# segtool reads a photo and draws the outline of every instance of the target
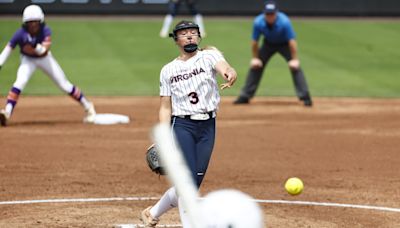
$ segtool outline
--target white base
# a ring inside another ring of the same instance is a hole
[[[115,227],[122,228],[140,228],[145,227],[144,225],[140,224],[120,224]],[[163,228],[167,228],[171,227],[175,228],[182,227],[182,225],[178,224],[173,224],[169,225],[168,224],[164,225],[158,225],[155,227]]]
[[[93,124],[103,125],[122,124],[128,124],[130,121],[129,117],[125,115],[108,113],[99,113],[101,114],[96,114],[94,118]]]

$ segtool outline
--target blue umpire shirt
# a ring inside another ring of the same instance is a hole
[[[291,24],[290,20],[287,15],[281,12],[277,12],[275,23],[272,26],[272,30],[268,25],[265,19],[265,13],[261,14],[256,17],[253,24],[253,28],[252,39],[257,42],[262,34],[267,42],[274,44],[280,44],[288,42],[290,40],[295,38],[295,33]]]

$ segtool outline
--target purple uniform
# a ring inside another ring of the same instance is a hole
[[[21,28],[15,32],[9,43],[9,44],[13,49],[18,45],[20,46],[20,50],[21,54],[26,55],[32,57],[39,57],[37,54],[33,55],[23,52],[23,48],[26,44],[30,44],[33,48],[34,47],[38,44],[42,43],[45,39],[47,37],[51,35],[51,29],[47,26],[43,25],[45,26],[41,26],[39,35],[33,37],[23,28]]]
[[[93,104],[87,100],[79,88],[73,85],[66,77],[60,66],[50,51],[51,41],[51,29],[44,24],[44,14],[41,8],[36,5],[29,5],[24,9],[22,18],[23,26],[16,31],[11,39],[0,54],[0,69],[17,45],[20,47],[21,58],[21,62],[17,72],[17,78],[9,92],[5,108],[0,110],[0,125],[5,126],[10,118],[17,103],[20,95],[35,71],[39,69],[49,76],[61,90],[67,93],[83,106],[87,114],[84,118],[84,122],[90,123],[94,123],[94,118],[96,114]]]

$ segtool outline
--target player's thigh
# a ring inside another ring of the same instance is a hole
[[[64,72],[58,63],[53,56],[52,56],[50,52],[47,56],[42,58],[38,65],[55,83],[60,89],[67,93],[71,92],[73,87],[72,83],[67,79]]]
[[[201,136],[199,140],[196,145],[196,160],[197,172],[200,172],[205,173],[206,171],[211,157],[215,142],[215,120],[214,118],[203,122],[201,132]]]
[[[174,117],[175,119],[172,126],[176,138],[179,146],[189,167],[193,174],[196,170],[196,154],[195,156],[196,146],[195,136],[196,130],[194,125],[193,125],[191,120],[181,118],[177,117]]]
[[[21,90],[23,90],[33,74],[36,69],[36,66],[33,59],[29,57],[23,56],[21,58],[21,63],[17,71],[17,76],[16,80],[13,85],[13,87],[15,87]]]
[[[281,47],[278,51],[285,59],[287,61],[291,60],[292,58],[291,52],[288,45]]]
[[[269,62],[270,58],[277,52],[274,48],[271,48],[265,45],[263,45],[261,49],[259,50],[259,54],[258,52],[260,58],[264,64],[265,65]]]

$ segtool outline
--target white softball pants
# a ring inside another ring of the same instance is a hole
[[[69,94],[73,90],[73,85],[66,77],[63,71],[60,66],[50,52],[44,57],[38,58],[34,58],[24,55],[21,56],[21,63],[18,69],[16,81],[14,82],[13,86],[21,90],[23,90],[30,79],[34,72],[37,68],[41,69],[44,73],[48,75],[62,91]]]

